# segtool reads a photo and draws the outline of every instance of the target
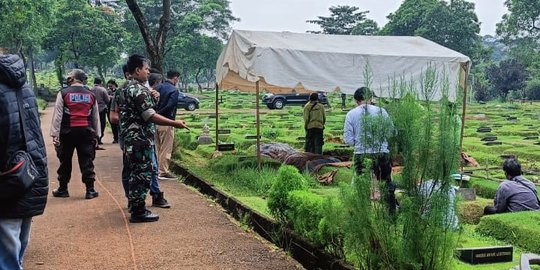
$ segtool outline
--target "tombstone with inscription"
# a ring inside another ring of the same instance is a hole
[[[201,145],[211,144],[213,143],[212,139],[209,135],[209,128],[207,124],[205,122],[205,125],[203,127],[203,132],[198,138],[198,144]]]

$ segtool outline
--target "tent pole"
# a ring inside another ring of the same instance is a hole
[[[215,97],[215,116],[216,140],[216,151],[218,151],[219,139],[219,134],[218,129],[219,125],[219,116],[218,111],[219,105],[218,94],[219,96],[218,89],[219,91],[219,86],[216,82],[215,89],[216,92]]]
[[[261,162],[260,145],[260,120],[259,107],[260,109],[259,102],[259,94],[260,96],[259,87],[259,81],[257,81],[255,87],[256,85],[256,116],[257,142],[257,167],[260,171],[261,166]]]
[[[463,150],[463,143],[464,131],[466,112],[467,102],[468,82],[469,65],[470,61],[466,63],[461,65],[461,67],[464,71],[465,76],[464,77],[464,86],[463,93],[464,91],[463,100],[463,104],[461,120],[461,124],[460,143],[460,157]],[[459,166],[461,167],[461,171],[463,171],[463,166]],[[460,159],[460,164],[462,163],[461,160],[461,156]]]

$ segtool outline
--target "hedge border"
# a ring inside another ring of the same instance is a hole
[[[302,237],[287,228],[283,229],[278,223],[266,217],[232,197],[224,193],[218,189],[212,184],[191,173],[188,169],[175,162],[171,162],[171,169],[176,173],[184,177],[184,184],[195,187],[199,192],[212,198],[218,203],[233,217],[239,221],[245,222],[245,215],[249,215],[248,223],[253,229],[257,233],[267,240],[280,247],[289,251],[293,258],[301,264],[307,269],[353,270],[355,268],[342,260],[315,246]],[[281,239],[276,239],[275,235],[281,235]]]

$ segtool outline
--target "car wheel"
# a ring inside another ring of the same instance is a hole
[[[192,102],[193,103],[189,103],[186,108],[187,111],[194,111],[196,108],[196,104]]]
[[[273,103],[273,107],[276,109],[282,109],[284,107],[284,103],[283,100],[279,99],[277,101],[276,99]]]
[[[270,109],[275,109],[272,104],[266,104],[269,110]]]

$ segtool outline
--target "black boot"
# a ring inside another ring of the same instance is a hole
[[[164,197],[163,192],[159,192],[157,193],[151,193],[152,197],[152,206],[157,207],[164,208],[168,208],[172,207],[170,205]]]
[[[99,193],[93,188],[87,188],[85,196],[85,199],[92,199],[99,196]]]
[[[131,224],[132,223],[153,222],[159,220],[159,216],[157,214],[153,214],[152,212],[148,210],[143,205],[141,206],[136,206],[138,207],[133,206],[131,207],[132,211],[130,219]]]
[[[67,187],[68,186],[61,185],[60,187],[52,191],[52,193],[54,197],[58,197],[65,198],[70,197]]]

